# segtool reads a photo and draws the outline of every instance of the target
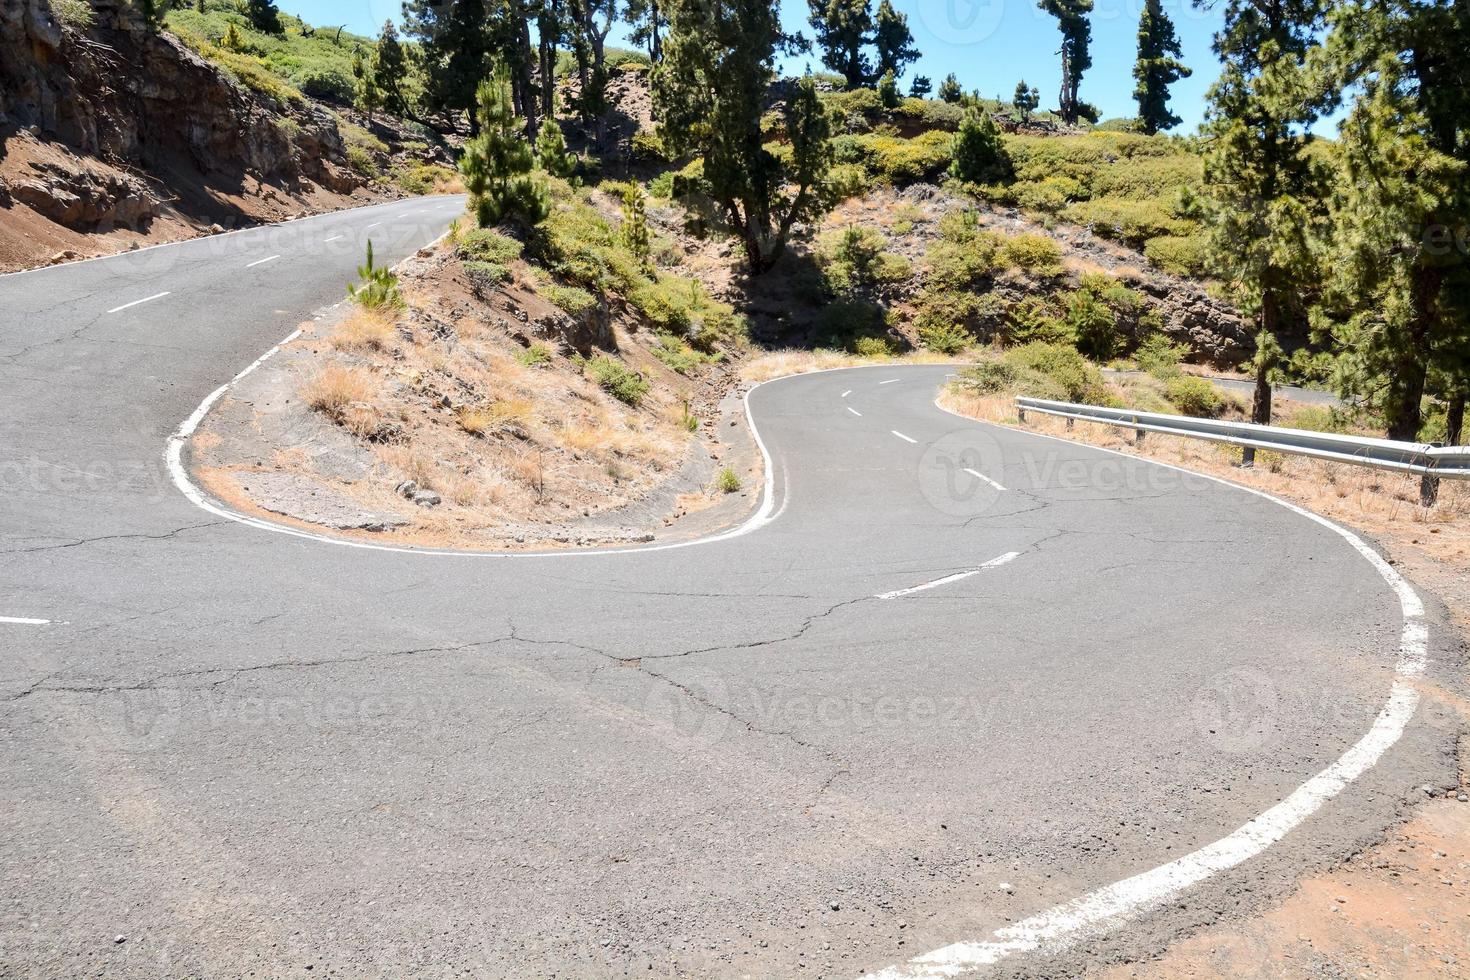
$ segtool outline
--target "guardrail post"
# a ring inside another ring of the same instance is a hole
[[[1420,493],[1421,506],[1428,508],[1435,506],[1437,502],[1440,478],[1429,473],[1425,473],[1421,478]],[[1443,443],[1430,443],[1435,448],[1440,448]]]
[[[1145,429],[1139,428],[1135,430],[1133,442],[1134,447],[1140,446],[1143,444],[1145,436]],[[1136,417],[1131,420],[1136,424],[1138,421]]]
[[[1242,448],[1242,458],[1239,467],[1246,469],[1253,468],[1255,460],[1256,451],[1254,446],[1246,446]]]
[[[1017,412],[1018,422],[1022,424],[1026,422],[1025,406],[1017,406]]]
[[[1069,417],[1065,419],[1065,429],[1069,431],[1073,430],[1075,421],[1075,419]]]

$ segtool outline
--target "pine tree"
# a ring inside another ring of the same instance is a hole
[[[534,163],[531,147],[524,138],[524,122],[514,114],[508,68],[498,63],[492,73],[477,89],[478,117],[480,134],[466,143],[460,165],[472,209],[481,228],[507,222],[533,227],[544,221],[550,211],[549,193],[543,182],[532,174]]]
[[[869,0],[809,0],[810,22],[822,55],[822,62],[830,70],[843,76],[849,90],[870,84],[874,79],[872,61],[862,49],[871,42],[874,26]]]
[[[578,70],[579,90],[573,105],[579,112],[584,123],[595,126],[595,140],[600,147],[605,137],[606,115],[610,106],[605,93],[609,76],[605,56],[606,40],[617,19],[617,0],[570,0],[569,9],[571,16],[573,51]]]
[[[662,58],[662,38],[667,29],[667,14],[665,8],[668,0],[661,4],[660,0],[627,0],[623,17],[632,29],[628,38],[635,44],[645,45],[652,64],[657,64]]]
[[[910,87],[910,97],[914,98],[927,99],[933,90],[933,86],[931,78],[925,75],[918,75],[913,80]]]
[[[1313,137],[1306,130],[1322,111],[1305,64],[1322,22],[1324,0],[1279,0],[1264,8],[1249,0],[1226,0],[1224,25],[1213,46],[1223,65],[1222,75],[1210,90],[1205,127],[1207,140],[1202,198],[1208,223],[1210,260],[1216,274],[1231,287],[1236,305],[1256,319],[1255,392],[1251,419],[1260,424],[1271,422],[1272,377],[1282,353],[1281,332],[1304,333],[1308,292],[1318,280],[1313,248],[1324,218],[1325,180],[1305,152]],[[1244,463],[1252,462],[1255,454],[1247,448]]]
[[[1039,0],[1038,7],[1057,19],[1062,39],[1060,50],[1062,71],[1058,113],[1068,125],[1074,125],[1090,109],[1080,101],[1079,93],[1082,77],[1092,64],[1090,52],[1091,28],[1089,18],[1094,6],[1093,0]]]
[[[1011,162],[1003,144],[999,128],[989,114],[973,103],[966,111],[954,139],[951,173],[958,180],[979,184],[1000,182],[1011,177]]]
[[[877,87],[880,103],[885,109],[894,109],[898,107],[901,99],[896,79],[891,70],[884,73],[878,82]]]
[[[744,243],[749,269],[757,274],[770,268],[783,254],[794,223],[814,221],[826,208],[825,182],[832,163],[831,122],[809,77],[799,81],[787,99],[784,120],[788,152],[783,160],[766,148],[761,122],[763,102],[779,46],[783,43],[778,7],[767,0],[692,0],[672,6],[663,62],[654,77],[654,102],[666,143],[672,152],[701,154],[706,192]]]
[[[619,232],[620,239],[633,255],[647,266],[651,250],[646,211],[645,194],[641,187],[634,184],[625,191],[623,197],[623,220]]]
[[[920,57],[920,53],[913,45],[913,37],[908,26],[907,16],[897,11],[888,0],[880,0],[874,22],[874,32],[873,41],[876,48],[876,71],[879,76],[891,72],[896,79],[901,78],[907,69],[908,65]]]
[[[1029,87],[1023,78],[1017,85],[1013,97],[1012,103],[1017,111],[1020,120],[1023,124],[1029,122],[1031,115],[1040,105],[1040,98],[1038,89],[1034,87]]]
[[[255,30],[265,33],[276,35],[284,35],[284,28],[280,20],[279,11],[274,2],[270,0],[247,0],[246,11],[248,19]]]
[[[423,103],[430,112],[468,113],[472,135],[478,132],[478,118],[474,111],[477,87],[490,73],[491,21],[485,0],[404,0],[405,33],[419,41],[424,83]]]
[[[243,50],[245,46],[245,41],[234,22],[229,22],[225,33],[221,40],[221,46],[227,50],[239,52]]]
[[[939,98],[946,103],[955,104],[960,103],[964,96],[963,90],[954,73],[949,73],[942,82],[938,91]]]
[[[565,179],[570,177],[575,171],[577,161],[575,156],[567,152],[564,134],[560,124],[553,115],[549,114],[543,118],[536,142],[535,149],[536,165],[548,174]]]
[[[1348,392],[1365,396],[1383,411],[1391,439],[1418,440],[1425,393],[1439,394],[1452,410],[1448,422],[1462,421],[1466,390],[1470,385],[1470,136],[1470,71],[1465,55],[1470,43],[1470,5],[1417,0],[1361,1],[1334,8],[1328,53],[1338,84],[1358,90],[1358,98],[1339,135],[1344,174],[1335,203],[1338,291],[1354,311],[1338,337],[1342,350],[1339,378]]]
[[[373,82],[382,95],[384,104],[389,111],[399,116],[407,115],[407,107],[402,88],[407,74],[407,65],[404,51],[399,39],[397,31],[392,21],[385,21],[373,58],[372,69]]]
[[[371,67],[360,51],[354,53],[351,68],[355,81],[356,104],[365,114],[371,124],[375,112],[381,104],[381,94]]]
[[[1189,77],[1193,72],[1179,60],[1182,52],[1173,22],[1163,10],[1159,0],[1146,0],[1138,28],[1138,55],[1134,70],[1134,77],[1137,83],[1134,94],[1138,105],[1138,119],[1143,132],[1149,135],[1172,128],[1182,121],[1168,109],[1169,87],[1180,79]]]

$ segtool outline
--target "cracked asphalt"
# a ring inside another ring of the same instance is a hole
[[[1400,620],[1397,602],[1373,569],[1333,533],[1263,499],[1145,463],[958,419],[932,405],[945,367],[864,368],[782,379],[755,389],[749,405],[775,464],[777,517],[752,533],[690,548],[588,556],[481,558],[347,549],[210,518],[172,488],[161,461],[165,440],[205,397],[342,290],[370,233],[380,254],[396,260],[439,234],[458,201],[426,198],[0,279],[0,616],[50,619],[48,626],[0,624],[1,975],[298,975],[309,969],[350,976],[853,976],[995,928],[1213,841],[1278,801],[1363,736],[1391,684]],[[1267,855],[1193,890],[1186,900],[1048,959],[1006,962],[1002,973],[1073,975],[1088,964],[1147,954],[1198,923],[1247,911],[1383,831],[1415,786],[1447,776],[1458,722],[1429,704],[1381,764]],[[969,570],[1013,551],[1014,561],[910,596],[876,598]],[[170,295],[111,315],[102,311],[167,289]],[[1450,659],[1436,637],[1431,677]],[[287,261],[243,268],[274,251]]]

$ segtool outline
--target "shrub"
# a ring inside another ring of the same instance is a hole
[[[884,134],[870,134],[854,138],[867,153],[869,169],[880,179],[899,187],[914,183],[934,180],[947,170],[953,158],[953,136],[940,131],[930,131],[908,140]],[[839,158],[838,162],[858,162]]]
[[[546,345],[538,343],[534,343],[523,349],[515,355],[516,360],[522,365],[529,368],[533,368],[550,363],[552,357],[550,349]]]
[[[957,180],[979,184],[1005,181],[1012,176],[1012,166],[1002,141],[999,129],[990,115],[972,107],[966,113],[959,129],[953,139],[951,173]]]
[[[917,298],[914,325],[921,338],[929,334],[937,335],[946,330],[957,327],[978,336],[986,336],[994,324],[986,319],[991,297],[967,290],[927,289]]]
[[[691,306],[696,288],[682,280],[663,276],[659,280],[636,286],[627,295],[628,302],[637,309],[657,328],[664,331],[681,334],[689,334],[693,325]]]
[[[681,375],[688,375],[700,365],[718,360],[718,356],[707,355],[696,350],[683,338],[669,332],[662,332],[657,335],[657,344],[651,347],[651,353],[672,370]]]
[[[1015,365],[1004,359],[992,359],[962,370],[954,381],[958,387],[983,395],[1018,395],[1062,401],[1067,400],[1067,392],[1059,383],[1034,369]]]
[[[1038,275],[1052,276],[1062,273],[1062,254],[1058,245],[1046,236],[1034,234],[1021,234],[1004,239],[1001,250],[1002,255],[1007,264]]]
[[[927,327],[919,327],[918,332],[920,343],[926,348],[937,353],[952,355],[964,350],[972,345],[974,337],[960,325],[952,323],[947,324],[937,323]]]
[[[882,357],[891,356],[899,352],[896,342],[888,336],[870,336],[859,336],[851,342],[852,352],[861,357]]]
[[[884,250],[886,240],[881,233],[869,228],[850,226],[840,232],[830,233],[820,243],[819,255],[830,286],[834,292],[843,293],[855,291],[862,292],[908,278],[913,272],[907,260]]]
[[[824,187],[825,194],[831,202],[836,203],[865,194],[870,189],[871,181],[868,172],[862,165],[851,163],[839,163],[830,168]]]
[[[1224,408],[1224,400],[1212,384],[1206,379],[1185,375],[1180,375],[1167,380],[1165,384],[1165,395],[1181,414],[1195,417],[1210,418],[1218,416]]]
[[[628,368],[620,362],[606,355],[600,355],[587,362],[586,371],[589,377],[605,391],[626,404],[636,407],[649,390],[649,383],[638,373]]]
[[[394,335],[394,323],[385,310],[360,309],[344,320],[332,335],[331,342],[337,350],[385,351],[390,346]]]
[[[456,245],[456,252],[461,259],[506,264],[521,256],[523,247],[519,241],[493,229],[474,229],[461,234]]]
[[[538,287],[538,292],[549,301],[573,317],[582,318],[597,306],[597,301],[591,293],[582,288],[551,283]]]
[[[718,475],[716,482],[717,487],[722,493],[731,494],[739,491],[742,485],[739,476],[729,467],[724,467]]]
[[[303,72],[295,81],[296,85],[302,93],[315,99],[343,105],[351,105],[355,96],[355,89],[353,79],[337,69],[328,67],[314,67]]]
[[[1182,276],[1201,277],[1207,274],[1207,244],[1203,235],[1163,235],[1149,239],[1144,245],[1144,254],[1152,265],[1166,272]]]
[[[1007,351],[1003,359],[1015,367],[1034,371],[1048,378],[1061,388],[1066,400],[1082,402],[1101,402],[1107,398],[1106,385],[1099,370],[1085,359],[1074,347],[1040,342],[1031,342]]]
[[[926,272],[925,279],[926,287],[952,290],[971,289],[988,282],[998,269],[997,259],[1000,251],[1000,241],[994,234],[979,232],[962,241],[941,239],[930,246],[925,255]]]
[[[501,263],[473,260],[464,262],[466,276],[475,292],[481,294],[491,291],[497,286],[509,281],[512,277],[510,269]]]
[[[398,277],[387,267],[375,266],[372,243],[370,239],[367,244],[365,265],[358,267],[358,274],[362,282],[358,284],[348,284],[348,296],[364,309],[401,308],[404,303],[398,288]]]
[[[1135,353],[1135,358],[1140,369],[1160,379],[1166,379],[1179,374],[1179,365],[1190,352],[1188,345],[1177,345],[1171,342],[1167,336],[1161,333],[1154,333],[1145,338]]]
[[[1162,203],[1156,200],[1139,201],[1116,198],[1107,198],[1077,202],[1067,207],[1061,214],[1065,219],[1086,226],[1097,235],[1121,241],[1142,248],[1148,240],[1163,235],[1177,235],[1189,229],[1187,224],[1171,214]]]
[[[858,338],[878,336],[886,331],[885,315],[883,308],[855,296],[834,300],[823,307],[819,317],[818,346],[855,350]]]
[[[659,163],[670,162],[661,134],[656,130],[641,129],[633,135],[630,144],[630,150],[634,159],[644,162]]]
[[[1116,314],[1095,292],[1084,288],[1071,293],[1066,302],[1066,318],[1078,349],[1093,360],[1106,361],[1111,358],[1118,343]]]

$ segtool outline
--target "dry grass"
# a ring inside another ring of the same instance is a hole
[[[389,349],[395,336],[395,325],[392,311],[384,309],[368,309],[356,308],[337,328],[332,334],[331,343],[338,351],[373,352],[382,352]]]
[[[961,363],[956,358],[927,351],[919,351],[892,357],[865,357],[841,351],[821,350],[784,350],[762,355],[746,363],[741,371],[741,378],[748,382],[757,383],[781,377],[837,368],[884,364],[905,365]]]
[[[533,405],[528,399],[495,400],[485,407],[463,409],[458,414],[459,427],[471,435],[483,437],[507,432],[518,431],[524,434],[529,430],[534,418]]]
[[[301,393],[307,404],[360,438],[371,440],[382,440],[385,434],[385,414],[375,400],[378,387],[371,373],[365,369],[330,362],[306,382]]]

